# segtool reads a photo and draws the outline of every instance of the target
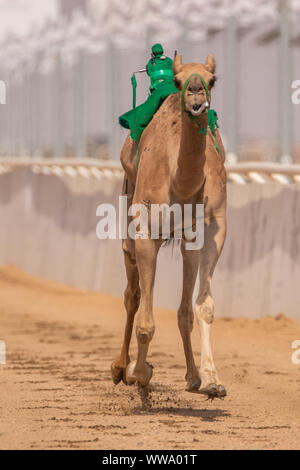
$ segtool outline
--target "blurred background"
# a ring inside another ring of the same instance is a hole
[[[300,162],[300,107],[291,103],[292,81],[300,78],[300,0],[131,0],[48,0],[44,2],[37,0],[0,0],[0,79],[6,83],[6,106],[0,106],[0,156],[61,157],[87,157],[118,160],[120,149],[126,133],[117,124],[117,117],[132,107],[132,96],[130,78],[133,72],[144,67],[149,59],[151,45],[155,42],[162,42],[166,55],[173,57],[175,50],[183,54],[183,62],[204,61],[208,52],[216,57],[218,82],[213,94],[213,106],[219,114],[221,130],[227,149],[229,162],[248,161]],[[138,104],[147,98],[149,79],[144,73],[138,76]]]

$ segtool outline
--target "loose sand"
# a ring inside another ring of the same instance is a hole
[[[297,322],[281,315],[276,318],[265,318],[258,320],[217,318],[213,331],[213,346],[216,364],[228,394],[225,400],[206,401],[203,396],[185,392],[185,361],[175,312],[161,309],[155,310],[156,332],[150,348],[149,361],[155,366],[150,393],[147,397],[140,396],[137,387],[113,386],[110,376],[110,364],[119,351],[125,318],[125,313],[121,299],[95,293],[81,291],[32,277],[13,267],[0,268],[0,340],[5,341],[7,348],[7,365],[0,365],[0,449],[261,449],[300,449],[300,366],[293,365],[291,343],[300,337],[300,329]],[[194,350],[199,364],[200,343],[196,324],[193,335]],[[136,342],[134,336],[132,358],[136,352]]]

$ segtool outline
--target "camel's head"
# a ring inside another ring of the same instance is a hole
[[[216,80],[215,73],[216,65],[214,57],[208,55],[206,63],[207,64],[195,63],[182,64],[182,55],[177,55],[173,64],[174,82],[176,87],[178,88],[182,95],[182,106],[185,111],[189,112],[194,116],[199,116],[203,113],[205,113],[210,104],[210,92]]]

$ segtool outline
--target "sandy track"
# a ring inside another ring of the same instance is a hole
[[[7,449],[195,449],[299,449],[300,423],[300,367],[291,363],[291,342],[300,338],[299,324],[281,314],[277,319],[267,318],[256,321],[244,319],[217,319],[214,326],[213,343],[217,367],[228,392],[228,397],[223,401],[207,402],[202,396],[185,392],[185,362],[175,312],[159,309],[155,311],[156,332],[151,348],[150,360],[155,368],[149,397],[140,397],[137,387],[113,386],[110,377],[110,363],[119,350],[125,315],[121,300],[90,292],[84,292],[29,276],[12,267],[0,268],[0,339],[5,341],[7,346],[7,366],[0,366],[0,449]],[[199,339],[196,327],[193,342],[199,364]],[[135,338],[131,355],[135,356],[136,346]]]

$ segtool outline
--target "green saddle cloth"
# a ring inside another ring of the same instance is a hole
[[[119,124],[123,127],[131,130],[130,137],[138,143],[143,132],[163,102],[170,94],[179,92],[175,86],[172,79],[165,78],[162,82],[157,84],[156,89],[151,93],[146,102],[131,110],[119,117]]]

